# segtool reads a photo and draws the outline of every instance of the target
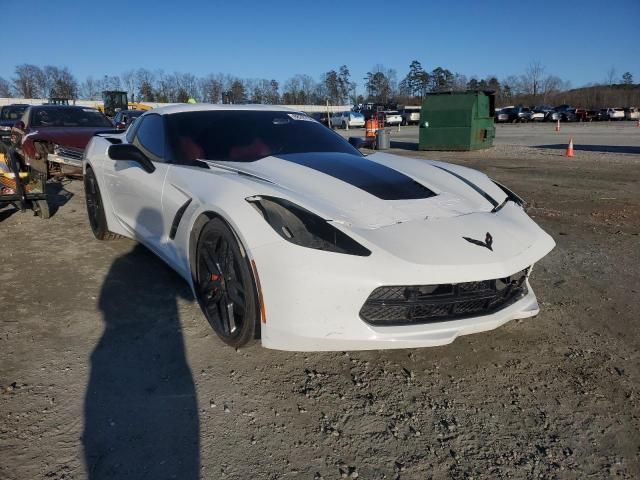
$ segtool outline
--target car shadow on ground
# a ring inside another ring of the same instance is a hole
[[[17,209],[11,205],[6,205],[8,206],[0,207],[0,222],[1,222],[7,219],[20,210]]]
[[[194,480],[199,479],[199,422],[195,385],[185,355],[185,349],[177,305],[177,298],[192,298],[191,292],[183,280],[143,246],[138,245],[129,252],[116,259],[110,268],[101,290],[98,305],[104,320],[104,331],[90,358],[91,367],[84,405],[85,423],[82,437],[87,478],[91,480],[110,478],[150,479],[171,478]]]
[[[51,181],[46,184],[47,202],[48,200],[51,215],[53,215],[62,207],[71,200],[74,194],[63,187],[73,180],[64,179],[66,180]]]
[[[640,146],[622,146],[618,145],[614,146],[610,145],[586,145],[574,144],[574,150],[581,151],[606,153],[629,154],[640,154]],[[532,148],[536,148],[558,150],[567,150],[567,142],[562,144],[537,145]]]

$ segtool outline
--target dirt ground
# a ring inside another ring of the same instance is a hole
[[[530,213],[555,239],[558,246],[533,269],[532,284],[543,309],[537,318],[513,322],[491,332],[459,338],[452,345],[425,349],[347,353],[292,353],[267,350],[256,344],[237,351],[221,344],[205,321],[184,282],[159,260],[129,239],[103,243],[93,239],[86,218],[81,182],[50,186],[57,212],[48,222],[7,208],[0,210],[0,479],[7,479],[321,479],[531,479],[640,478],[640,155],[607,151],[580,151],[574,159],[563,158],[561,149],[500,145],[491,150],[472,153],[435,153],[395,150],[399,154],[443,159],[481,169],[531,202]]]

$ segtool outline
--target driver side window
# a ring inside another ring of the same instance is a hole
[[[137,130],[135,139],[133,143],[154,161],[164,161],[165,151],[165,136],[164,121],[161,115],[153,114],[149,114],[140,119],[141,123]]]

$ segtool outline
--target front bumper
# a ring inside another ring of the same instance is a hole
[[[261,327],[262,345],[268,348],[297,351],[336,351],[428,347],[448,344],[460,336],[494,329],[511,320],[531,317],[539,312],[538,303],[528,281],[526,294],[513,303],[487,315],[419,324],[383,326],[369,324],[361,318],[360,313],[370,294],[378,287],[386,285],[414,285],[439,283],[443,279],[460,278],[460,282],[507,276],[531,265],[532,256],[527,256],[495,266],[484,272],[480,268],[450,267],[448,278],[441,269],[397,260],[391,264],[378,262],[369,257],[359,257],[313,250],[303,247],[280,243],[260,247],[250,253],[256,263],[261,285],[267,321]]]

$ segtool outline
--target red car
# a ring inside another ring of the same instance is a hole
[[[113,131],[114,127],[112,121],[96,109],[77,106],[47,105],[29,106],[18,122],[12,128],[12,141],[25,163],[35,169],[50,176],[82,176],[82,159],[85,148],[89,141],[96,133]]]

